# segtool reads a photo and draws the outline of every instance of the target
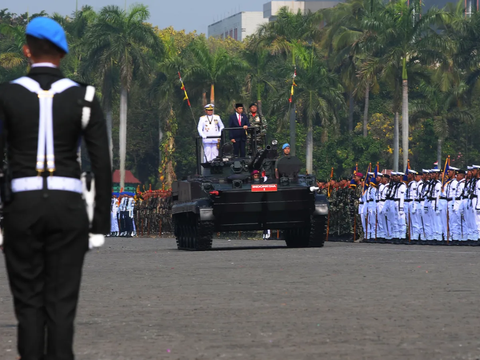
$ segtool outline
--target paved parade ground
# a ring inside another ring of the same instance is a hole
[[[184,252],[176,250],[174,239],[122,239],[110,238],[104,248],[88,254],[84,270],[84,277],[77,321],[76,344],[77,360],[168,359],[480,359],[480,247],[445,247],[328,243],[321,249],[286,249],[282,241],[214,240],[215,250],[207,252]],[[3,255],[0,260],[0,359],[16,360],[15,341],[16,332]]]

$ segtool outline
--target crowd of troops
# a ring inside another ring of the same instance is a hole
[[[106,236],[115,237],[131,237],[136,236],[136,227],[134,217],[134,213],[136,201],[136,196],[132,193],[128,193],[122,192],[121,194],[112,194],[111,205],[111,232]]]
[[[480,223],[480,166],[474,165],[464,170],[453,167],[446,168],[444,174],[438,169],[425,169],[420,172],[410,169],[405,173],[399,172],[367,173],[365,179],[360,172],[349,182],[345,179],[341,181],[319,182],[320,191],[329,196],[330,212],[328,232],[332,239],[342,239],[383,243],[435,245],[479,245]]]

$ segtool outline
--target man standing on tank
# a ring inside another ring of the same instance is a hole
[[[248,118],[243,112],[243,104],[237,103],[235,106],[235,113],[230,116],[229,121],[229,128],[238,128],[241,130],[230,130],[230,138],[234,148],[234,156],[244,158],[245,156],[245,151],[247,136],[247,130],[249,126]]]
[[[0,86],[0,163],[3,162],[5,147],[8,155],[8,170],[12,179],[11,184],[4,181],[2,188],[2,199],[4,206],[4,250],[7,270],[18,326],[18,351],[22,360],[38,360],[42,359],[73,360],[74,320],[78,301],[84,256],[89,248],[103,245],[104,235],[110,231],[110,213],[111,171],[106,124],[93,87],[81,85],[65,78],[59,69],[61,59],[69,52],[65,32],[58,23],[49,18],[37,17],[26,26],[26,42],[22,50],[32,67],[28,75]],[[77,158],[78,142],[83,135],[95,177],[95,207],[90,225],[82,194],[81,170]]]
[[[263,148],[265,145],[265,140],[267,129],[267,122],[263,115],[258,112],[258,108],[257,103],[252,103],[249,108],[248,118],[250,125],[254,128],[254,132],[249,134],[250,143],[253,149],[254,144],[252,139],[255,139],[257,148]]]
[[[285,143],[282,147],[283,154],[277,161],[275,165],[275,175],[277,179],[279,179],[278,166],[278,161],[284,157],[290,157],[290,145],[287,143]]]

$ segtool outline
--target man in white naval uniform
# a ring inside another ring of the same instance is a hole
[[[473,174],[473,167],[469,166],[468,165],[467,170],[466,182],[462,196],[462,202],[460,206],[460,211],[463,216],[464,220],[464,230],[463,228],[464,235],[464,239],[471,242],[473,239],[473,233],[475,229],[475,223],[474,212],[473,212],[471,195],[475,180]]]
[[[384,242],[386,234],[385,225],[385,217],[383,214],[383,209],[385,202],[387,185],[386,187],[386,179],[383,174],[379,173],[378,172],[376,180],[378,184],[377,194],[376,209],[377,213],[376,220],[376,234],[378,242]]]
[[[442,197],[445,196],[445,199],[442,199],[442,201],[446,202],[446,213],[442,214],[442,223],[446,221],[446,225],[443,225],[444,229],[444,236],[445,240],[452,241],[458,241],[459,239],[454,239],[453,235],[457,229],[456,228],[460,226],[458,215],[454,210],[455,199],[458,183],[456,179],[456,174],[459,170],[459,168],[453,167],[449,167],[448,174],[448,179],[443,188]],[[443,212],[443,206],[442,209]]]
[[[418,229],[417,232],[415,228],[415,223],[416,205],[417,205],[415,201],[417,196],[418,184],[416,177],[418,176],[418,172],[409,168],[407,191],[406,190],[404,210],[408,227],[409,235],[410,239],[412,243],[416,243],[419,237]]]
[[[198,124],[198,134],[202,137],[203,141],[203,145],[205,158],[207,162],[209,162],[214,159],[218,156],[218,150],[217,145],[220,140],[221,132],[224,127],[223,123],[219,115],[213,115],[214,105],[212,104],[206,104],[205,109],[206,115],[200,117]],[[208,138],[213,136],[218,138]]]
[[[395,223],[394,218],[395,214],[394,213],[394,198],[396,186],[396,172],[391,172],[390,177],[391,175],[390,181],[387,186],[386,193],[385,203],[382,212],[385,217],[386,221],[386,234],[385,238],[389,243],[394,237],[394,227]]]
[[[399,243],[403,243],[406,238],[406,227],[405,204],[405,196],[407,188],[406,184],[401,180],[405,174],[401,172],[397,172],[398,182],[395,190],[394,203],[394,208],[396,212],[396,223],[394,227],[395,231],[395,236],[399,241]]]
[[[429,200],[431,201],[431,208],[432,206],[431,217],[433,234],[433,238],[430,240],[435,240],[440,243],[443,239],[443,230],[441,220],[440,198],[442,187],[441,181],[439,179],[440,169],[431,169],[432,179],[432,183],[429,196]]]
[[[473,165],[473,175],[475,179],[474,184],[472,195],[472,205],[475,216],[476,229],[473,233],[472,239],[478,246],[480,234],[480,200],[479,202],[480,194],[480,165]]]
[[[119,209],[119,204],[118,200],[116,196],[112,196],[111,207],[111,229],[110,236],[118,236],[119,230],[117,216]]]
[[[453,240],[463,241],[467,240],[466,232],[465,223],[463,216],[463,210],[462,203],[463,205],[462,195],[463,195],[466,183],[465,174],[466,173],[464,170],[460,170],[457,175],[456,180],[457,178],[457,185],[454,203],[453,206],[453,211],[457,217],[458,227],[453,228],[452,236]]]
[[[364,206],[366,207],[365,216],[366,214],[366,224],[367,232],[365,235],[365,240],[374,240],[376,237],[376,218],[377,212],[376,214],[377,190],[377,186],[376,179],[372,178],[369,183],[369,186],[367,190],[365,199],[366,203]],[[373,173],[369,174],[370,175],[374,175]]]

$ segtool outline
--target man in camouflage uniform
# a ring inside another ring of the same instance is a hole
[[[256,103],[252,103],[249,108],[248,118],[250,126],[255,128],[255,132],[249,132],[248,137],[248,142],[253,149],[254,144],[253,140],[255,140],[257,148],[263,148],[265,145],[265,140],[267,129],[267,122],[263,115],[258,112],[258,107]],[[255,134],[254,139],[252,139],[253,134]]]

